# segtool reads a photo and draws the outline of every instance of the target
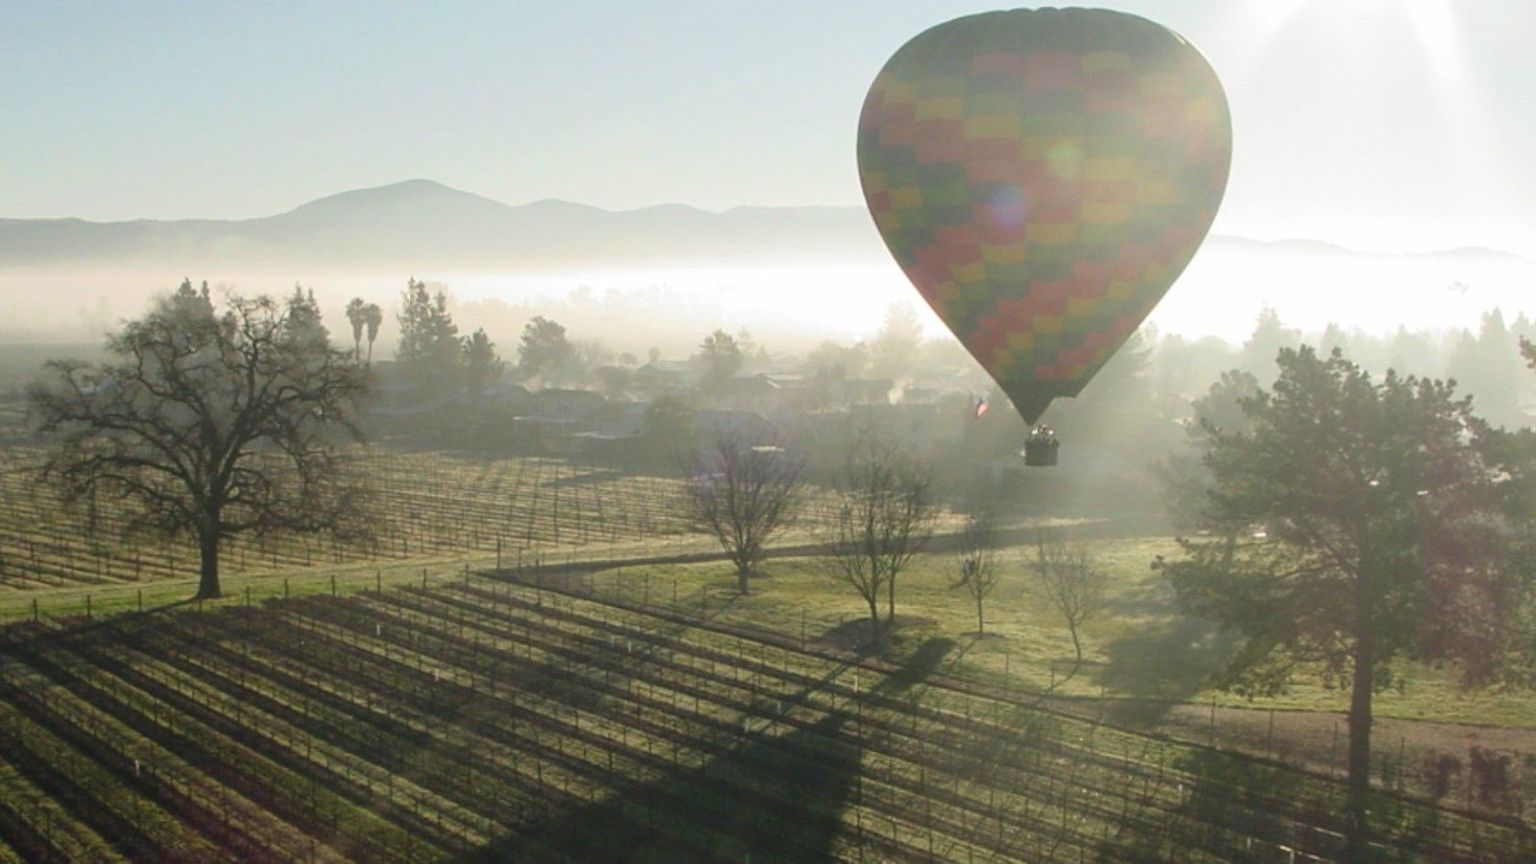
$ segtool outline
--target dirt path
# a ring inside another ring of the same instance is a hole
[[[1436,774],[1442,774],[1446,801],[1470,807],[1477,803],[1471,775],[1487,773],[1485,769],[1473,767],[1474,748],[1495,761],[1504,758],[1511,778],[1536,793],[1536,731],[1519,728],[1384,718],[1373,723],[1372,736],[1377,780],[1415,793],[1433,796]],[[1345,714],[1333,712],[1231,708],[1187,705],[1173,706],[1154,729],[1174,737],[1273,758],[1317,772],[1342,777],[1347,767],[1347,724]]]

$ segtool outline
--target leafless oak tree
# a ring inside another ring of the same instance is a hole
[[[751,446],[738,434],[724,430],[714,439],[707,463],[689,484],[687,498],[691,519],[702,530],[714,536],[736,568],[740,592],[747,593],[749,579],[764,556],[768,543],[792,524],[802,503],[801,463],[781,447],[771,445]]]
[[[894,620],[898,577],[930,537],[939,512],[931,469],[895,443],[872,435],[864,435],[851,446],[835,492],[837,499],[826,546],[838,577],[857,591],[869,609],[871,648],[879,652]],[[880,601],[883,594],[887,610],[882,620]]]
[[[345,352],[332,349],[312,297],[296,292],[287,302],[229,297],[222,311],[216,310],[205,283],[200,292],[185,281],[173,295],[158,300],[149,313],[108,338],[110,360],[97,364],[53,360],[48,365],[49,377],[29,390],[29,407],[40,432],[60,438],[42,471],[46,481],[59,484],[67,503],[93,502],[100,496],[113,496],[135,505],[129,528],[196,536],[200,552],[199,597],[220,596],[219,557],[221,541],[239,532],[267,530],[318,531],[343,527],[354,513],[358,490],[347,483],[336,429],[357,436],[353,420],[357,402],[368,390],[368,375]]]
[[[963,589],[974,604],[977,617],[978,635],[984,634],[984,601],[996,586],[1000,575],[996,565],[995,542],[995,527],[991,514],[984,510],[978,510],[968,515],[966,522],[959,536],[957,551],[958,564],[956,577],[951,582],[951,589]]]
[[[1104,609],[1109,577],[1090,548],[1081,542],[1068,542],[1056,531],[1041,531],[1036,538],[1036,559],[1032,564],[1035,589],[1063,618],[1073,642],[1075,657],[1073,669],[1066,677],[1070,678],[1078,672],[1083,661],[1082,630],[1084,625]]]

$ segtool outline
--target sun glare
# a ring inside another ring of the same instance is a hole
[[[1252,31],[1262,41],[1267,42],[1288,23],[1305,7],[1313,4],[1317,0],[1248,0],[1242,11],[1242,17],[1248,21]]]
[[[1465,71],[1454,13],[1449,0],[1396,0],[1391,5],[1393,9],[1402,9],[1425,53],[1438,84],[1456,81],[1464,76]]]
[[[1373,27],[1381,25],[1389,17],[1399,17],[1407,21],[1437,76],[1456,76],[1463,66],[1452,0],[1351,0],[1337,3],[1320,0],[1249,0],[1242,7],[1241,16],[1252,39],[1263,47],[1274,41],[1283,30],[1305,12],[1328,15],[1331,22],[1345,26]]]

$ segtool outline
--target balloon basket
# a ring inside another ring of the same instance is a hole
[[[1044,426],[1037,426],[1026,439],[1023,454],[1026,466],[1033,467],[1050,467],[1058,464],[1059,441],[1052,429]]]

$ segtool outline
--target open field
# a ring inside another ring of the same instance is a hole
[[[1208,624],[1184,617],[1146,562],[1174,545],[1165,537],[1103,537],[1092,542],[1115,577],[1108,612],[1086,627],[1086,663],[1074,676],[1070,639],[1058,616],[1029,589],[1022,563],[1031,550],[1027,547],[1004,550],[1005,577],[986,607],[986,637],[976,637],[974,612],[949,585],[955,559],[942,553],[920,556],[902,582],[900,609],[904,624],[887,656],[902,659],[932,638],[956,642],[945,672],[982,686],[1049,694],[1052,706],[1123,727],[1231,749],[1340,777],[1344,773],[1347,698],[1315,677],[1299,677],[1288,695],[1252,701],[1209,689],[1205,676],[1222,663],[1232,643]],[[1528,691],[1462,690],[1450,670],[1404,664],[1402,688],[1377,693],[1373,775],[1377,783],[1421,797],[1456,802],[1467,808],[1529,815],[1525,808],[1492,792],[1480,797],[1481,771],[1497,771],[1536,804],[1536,695]],[[737,595],[728,565],[719,562],[601,570],[574,575],[572,584],[601,596],[639,602],[666,600],[674,583],[684,585],[683,606],[706,609],[721,622],[790,635],[849,632],[865,613],[857,597],[837,585],[820,559],[806,557],[774,560],[752,595]],[[1504,763],[1502,768],[1476,764],[1489,759]],[[1095,525],[1074,530],[1093,534]]]
[[[941,552],[919,555],[900,580],[898,611],[911,622],[904,628],[905,642],[938,636],[967,643],[964,661],[981,677],[1068,696],[1114,697],[1143,704],[1188,702],[1288,710],[1342,711],[1348,706],[1345,696],[1316,677],[1301,676],[1286,696],[1251,701],[1207,689],[1207,675],[1220,667],[1235,643],[1211,624],[1182,615],[1167,583],[1149,566],[1156,554],[1175,555],[1177,547],[1170,537],[1125,535],[1113,524],[1084,524],[1058,530],[1083,539],[1112,576],[1106,611],[1085,625],[1085,666],[1075,678],[1062,681],[1073,665],[1072,644],[1059,615],[1033,590],[1027,565],[1035,551],[1027,544],[998,550],[1001,581],[985,605],[985,638],[976,639],[976,615],[963,592],[949,588],[958,566],[954,556]],[[805,615],[812,630],[862,619],[868,613],[858,596],[835,580],[823,558],[805,556],[770,561],[750,596],[736,599],[730,565],[717,562],[679,564],[645,568],[653,582],[707,583],[714,596],[734,598],[722,614],[741,625],[797,632]],[[1536,695],[1528,691],[1464,691],[1456,684],[1455,671],[1408,664],[1403,670],[1402,687],[1380,693],[1376,705],[1379,716],[1526,728],[1536,748]],[[585,577],[599,593],[637,598],[640,582],[634,573],[610,570]],[[1126,708],[1127,719],[1147,709]]]
[[[316,597],[203,611],[165,610],[98,623],[16,624],[6,630],[0,679],[0,860],[564,860],[585,861],[1040,860],[1311,861],[1335,855],[1341,783],[1274,764],[1126,731],[1034,704],[1026,694],[967,688],[945,675],[961,645],[938,637],[914,645],[900,665],[878,665],[784,636],[758,635],[669,609],[599,601],[551,584],[473,578],[342,598]],[[1376,807],[1395,860],[1524,861],[1536,852],[1533,832],[1383,794]]]

